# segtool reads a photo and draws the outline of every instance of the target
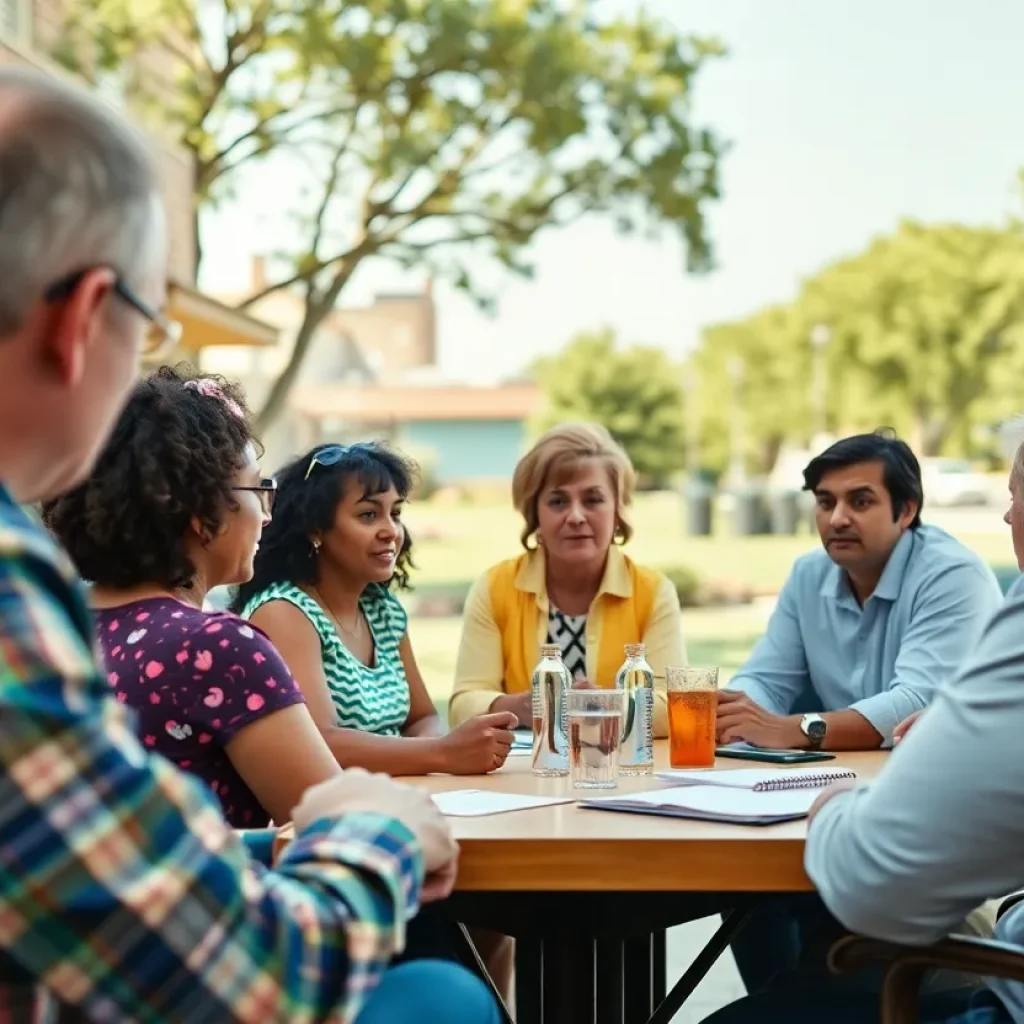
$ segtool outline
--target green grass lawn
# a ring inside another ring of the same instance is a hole
[[[777,593],[795,558],[819,544],[809,527],[796,537],[733,537],[726,534],[705,538],[688,537],[685,531],[685,508],[679,496],[669,492],[639,495],[633,516],[636,532],[628,547],[629,554],[639,562],[661,568],[684,566],[694,569],[702,578],[747,584],[759,592]],[[418,587],[469,583],[497,560],[519,553],[520,520],[509,504],[445,504],[428,502],[412,504],[407,517],[415,542],[416,569],[413,580]],[[999,533],[964,536],[960,538],[993,565],[1011,561],[1008,536]]]
[[[692,568],[704,579],[743,584],[762,594],[777,594],[795,558],[819,544],[808,528],[796,537],[734,537],[724,534],[704,539],[686,536],[683,504],[675,494],[661,493],[639,496],[634,516],[636,534],[628,548],[630,555],[642,563],[665,569],[682,566]],[[412,505],[407,517],[415,542],[414,586],[425,589],[465,586],[494,562],[519,552],[520,519],[508,505],[425,502]],[[742,663],[765,627],[771,603],[761,601],[752,605],[684,610],[684,626],[691,664],[719,665],[725,682]],[[413,617],[409,630],[423,675],[435,701],[445,702],[450,691],[461,625],[458,617]],[[960,539],[995,567],[1013,562],[1008,534],[997,532],[960,534]]]

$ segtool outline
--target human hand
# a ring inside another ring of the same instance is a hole
[[[533,721],[533,710],[532,695],[530,691],[517,694],[506,694],[498,697],[491,703],[489,713],[510,712],[516,716],[518,726],[532,729]]]
[[[458,848],[447,822],[425,790],[396,782],[384,774],[372,774],[356,767],[308,788],[292,812],[292,819],[297,835],[317,820],[323,818],[337,821],[350,814],[369,813],[387,816],[400,822],[412,832],[423,855],[426,877],[445,867],[458,855]]]
[[[508,710],[478,716],[465,722],[439,740],[444,770],[454,774],[484,774],[500,768],[506,760],[514,738],[512,731],[517,723],[516,715]]]
[[[799,739],[794,733],[791,721],[785,716],[780,716],[764,710],[745,693],[724,689],[717,692],[716,742],[721,745],[742,741],[766,748],[783,748],[792,747],[799,744]]]
[[[922,714],[924,709],[920,709],[907,717],[896,726],[893,733],[893,746],[898,745],[905,737],[911,728]]]
[[[855,780],[842,780],[828,787],[821,792],[812,805],[808,814],[808,822],[812,821],[824,805],[836,796],[842,793],[847,792],[855,788],[857,784]]]
[[[574,680],[572,686],[573,689],[586,690],[591,690],[598,689],[598,685],[583,677],[579,677]]]
[[[421,903],[424,904],[440,901],[447,898],[451,893],[458,875],[459,857],[457,849],[456,854],[449,863],[428,875],[425,879],[421,892]]]

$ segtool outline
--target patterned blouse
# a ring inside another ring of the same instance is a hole
[[[549,605],[547,643],[559,645],[563,662],[574,679],[586,678],[586,633],[587,615],[567,615],[553,605]]]
[[[167,597],[156,597],[96,611],[97,633],[109,683],[118,701],[136,710],[136,731],[145,746],[205,781],[219,799],[229,824],[237,828],[266,827],[271,819],[232,764],[225,748],[232,738],[255,721],[282,708],[303,703],[303,697],[275,648],[263,633],[240,618],[227,613],[207,613]]]
[[[247,619],[262,605],[275,600],[287,601],[304,613],[316,630],[320,638],[324,675],[335,706],[338,726],[383,735],[398,736],[408,718],[411,707],[409,686],[399,652],[399,645],[407,630],[407,615],[397,598],[384,588],[371,584],[359,601],[373,638],[375,664],[371,667],[364,665],[348,651],[332,621],[312,597],[290,582],[272,585],[249,601],[242,612]]]

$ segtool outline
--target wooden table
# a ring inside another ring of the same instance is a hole
[[[450,821],[461,848],[459,881],[450,903],[452,913],[468,924],[492,928],[517,937],[517,1024],[666,1024],[745,922],[751,908],[768,896],[812,890],[802,866],[806,822],[764,827],[739,826],[585,810],[566,804],[538,809]],[[472,788],[545,795],[579,795],[567,779],[543,779],[532,776],[529,755],[515,755],[499,772],[482,777],[435,776],[402,780],[435,791]],[[726,915],[723,926],[666,1000],[664,969],[664,932],[667,927],[719,913]],[[816,768],[848,767],[867,780],[882,768],[885,753],[842,754]],[[620,778],[619,793],[663,786],[651,778]],[[719,768],[775,767],[730,759],[719,759]],[[656,769],[667,767],[666,744],[656,744]]]
[[[583,891],[788,892],[812,889],[802,867],[806,821],[767,827],[733,826],[705,822],[581,810],[571,803],[549,807],[481,817],[448,819],[461,848],[458,891]],[[499,771],[487,776],[406,778],[401,781],[437,792],[470,788],[538,795],[579,797],[589,795],[573,789],[568,778],[550,779],[533,777],[528,755],[515,755]],[[881,752],[839,754],[835,761],[800,767],[851,768],[861,778],[871,778],[881,768],[887,755]],[[652,778],[620,778],[617,792],[641,791],[666,785]],[[717,768],[787,768],[719,758]],[[656,742],[656,770],[668,769],[666,742]]]

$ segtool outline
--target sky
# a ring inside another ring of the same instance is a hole
[[[1024,208],[1017,195],[1017,171],[1024,167],[1024,5],[1015,0],[647,0],[643,7],[673,23],[680,31],[717,35],[730,52],[701,71],[696,91],[694,120],[710,125],[732,145],[722,165],[722,200],[708,210],[718,269],[703,277],[686,275],[681,246],[668,232],[660,240],[624,239],[599,218],[541,236],[529,252],[537,270],[531,282],[509,277],[500,282],[496,316],[481,314],[469,300],[442,283],[436,285],[440,371],[452,379],[487,383],[515,373],[537,356],[556,351],[580,331],[611,326],[623,342],[658,345],[677,357],[695,344],[704,325],[738,318],[793,295],[801,279],[831,260],[854,252],[907,217],[928,221],[996,222]],[[244,201],[215,213],[208,223],[202,284],[214,292],[245,287],[252,254],[278,245]],[[375,292],[419,288],[423,278],[379,263],[360,271],[346,291],[344,305],[366,303]],[[641,6],[638,0],[606,0],[608,7],[627,12]]]

